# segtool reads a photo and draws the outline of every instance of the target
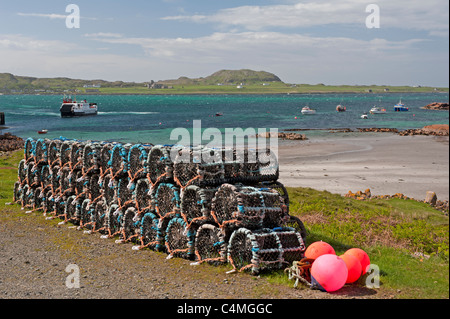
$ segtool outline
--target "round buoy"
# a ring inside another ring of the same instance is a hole
[[[362,273],[362,268],[361,263],[358,258],[350,254],[344,255],[346,254],[339,256],[345,263],[347,267],[348,271],[348,275],[346,283],[348,284],[356,282],[360,277]]]
[[[330,292],[336,291],[342,288],[345,284],[347,280],[348,274],[348,270],[346,264],[343,259],[338,256],[334,254],[325,254],[318,257],[313,263],[311,269],[311,283],[313,287],[316,287],[323,291]]]
[[[367,253],[363,250],[359,248],[351,248],[344,253],[344,255],[352,255],[358,259],[360,261],[361,265],[361,274],[363,275],[367,272],[367,268],[370,264],[370,259]]]
[[[331,245],[327,243],[322,241],[317,241],[319,242],[315,242],[308,246],[308,247],[305,252],[305,257],[311,259],[316,259],[320,256],[326,254],[336,254],[334,249]]]

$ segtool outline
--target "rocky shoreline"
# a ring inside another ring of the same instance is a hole
[[[449,103],[435,102],[434,102],[422,107],[422,109],[437,110],[449,110]]]
[[[449,201],[442,201],[437,199],[436,193],[432,192],[433,191],[428,191],[424,200],[418,200],[407,196],[401,193],[397,193],[393,195],[372,195],[370,189],[366,189],[365,191],[358,191],[354,193],[351,191],[344,195],[344,197],[351,198],[358,200],[381,199],[388,199],[395,198],[408,200],[408,199],[426,203],[448,216],[449,210]]]
[[[401,136],[423,135],[444,136],[449,136],[449,124],[436,124],[432,125],[426,126],[420,129],[412,129],[400,130],[393,128],[358,128],[358,132],[389,132],[398,134]]]
[[[24,140],[22,138],[15,136],[10,133],[6,133],[2,135],[0,135],[0,155],[5,152],[9,152],[18,150],[23,148],[24,144]]]

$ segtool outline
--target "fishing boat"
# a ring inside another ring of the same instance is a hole
[[[315,114],[316,112],[316,110],[312,109],[308,106],[306,106],[302,108],[301,113],[307,115]]]
[[[339,112],[344,112],[346,111],[346,107],[340,104],[338,106],[337,104],[336,111]]]
[[[38,131],[38,134],[45,134],[49,131],[47,129],[43,129],[43,130]]]
[[[85,100],[78,102],[70,97],[64,96],[62,104],[60,108],[61,117],[74,117],[78,116],[97,115],[98,108],[96,103],[89,103]]]
[[[401,100],[401,98],[399,102],[399,103],[394,106],[394,111],[397,112],[409,111],[409,108],[404,105]]]
[[[382,108],[374,106],[370,111],[371,114],[384,114],[386,113],[386,109],[384,108]]]

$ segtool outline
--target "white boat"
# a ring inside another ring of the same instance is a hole
[[[302,108],[301,113],[304,114],[315,114],[316,112],[316,111],[312,109],[308,106],[306,106]]]
[[[364,119],[368,119],[368,116],[365,112],[362,116],[361,114],[361,118]]]
[[[384,114],[386,113],[386,109],[384,108],[382,108],[374,106],[370,111],[371,114]]]
[[[64,96],[62,104],[60,108],[61,117],[73,117],[78,116],[97,115],[98,108],[96,103],[89,103],[85,100],[78,102],[70,97],[66,97]]]

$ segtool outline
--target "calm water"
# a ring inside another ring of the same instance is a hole
[[[4,112],[8,129],[2,130],[24,138],[32,137],[37,138],[43,137],[50,138],[64,137],[85,140],[99,140],[138,143],[173,144],[177,141],[169,140],[172,129],[180,127],[192,129],[192,120],[201,120],[202,128],[214,127],[222,130],[226,128],[277,128],[281,131],[287,129],[345,128],[372,127],[385,127],[402,129],[413,128],[420,128],[426,125],[449,123],[449,111],[427,111],[419,108],[433,102],[449,102],[449,95],[440,93],[392,94],[328,94],[294,95],[205,95],[159,96],[125,95],[77,96],[78,100],[86,98],[88,102],[97,102],[99,106],[99,115],[90,117],[70,118],[61,118],[59,111],[63,96],[13,95],[0,95],[0,112]],[[360,118],[363,113],[368,112],[373,105],[385,107],[389,113],[381,115],[369,115],[368,121]],[[394,112],[393,107],[401,99],[410,108],[410,112]],[[317,110],[316,115],[302,115],[300,111],[305,104]],[[347,106],[347,112],[338,113],[334,110],[339,103]],[[46,129],[50,132],[45,135],[38,135],[37,130]],[[325,134],[325,132],[310,132],[307,134]],[[214,115],[222,112],[220,118]]]

